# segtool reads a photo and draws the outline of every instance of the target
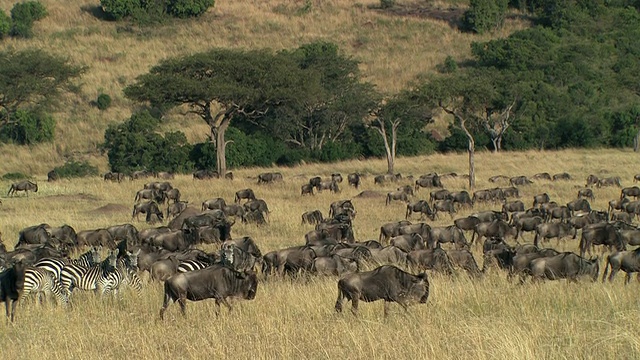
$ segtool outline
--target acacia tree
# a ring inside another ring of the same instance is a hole
[[[14,114],[20,109],[37,106],[41,108],[46,108],[55,105],[61,94],[66,91],[76,91],[77,89],[72,82],[74,78],[78,77],[84,72],[85,68],[80,66],[71,65],[68,60],[57,56],[51,55],[41,50],[25,50],[20,52],[8,51],[0,52],[0,128],[18,121]]]
[[[210,51],[179,58],[165,60],[137,79],[136,83],[127,87],[124,91],[127,97],[165,110],[182,105],[188,106],[191,112],[202,118],[210,127],[210,140],[216,144],[217,170],[220,175],[226,173],[225,140],[225,133],[233,118],[248,119],[264,116],[275,108],[294,102],[304,101],[304,97],[315,84],[314,78],[303,72],[291,58],[283,54],[276,54],[263,50],[248,51],[231,49],[215,49]]]
[[[398,142],[398,133],[405,129],[413,129],[417,128],[421,129],[432,121],[430,109],[416,99],[416,95],[411,91],[406,90],[394,96],[380,102],[379,108],[372,112],[368,126],[374,129],[381,135],[384,144],[387,162],[387,173],[393,174]]]

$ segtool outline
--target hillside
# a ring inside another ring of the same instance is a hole
[[[122,89],[162,59],[206,50],[213,47],[286,49],[316,40],[329,40],[338,44],[341,50],[359,61],[366,80],[373,82],[381,92],[394,93],[401,89],[418,74],[431,71],[450,54],[461,61],[469,57],[471,42],[503,37],[516,30],[526,27],[528,23],[515,17],[510,18],[501,32],[480,36],[461,32],[454,27],[455,18],[464,11],[466,1],[447,1],[419,2],[399,0],[395,8],[383,11],[376,8],[379,2],[371,0],[355,2],[345,0],[323,1],[217,1],[214,8],[197,20],[177,21],[158,27],[138,29],[123,23],[108,22],[100,18],[99,1],[73,0],[65,1],[42,0],[50,15],[35,24],[35,38],[27,40],[5,39],[0,46],[15,49],[37,48],[68,57],[75,63],[89,66],[88,70],[81,80],[80,94],[66,96],[55,116],[58,123],[55,142],[28,148],[2,144],[0,151],[3,161],[0,165],[0,173],[19,172],[39,176],[68,159],[86,159],[106,170],[106,157],[99,154],[97,147],[103,140],[103,132],[110,123],[123,121],[131,115],[132,104],[123,98]],[[200,120],[173,113],[166,126],[167,130],[180,129],[192,141],[201,141],[207,132]],[[102,92],[112,96],[113,106],[106,111],[100,111],[90,104]],[[0,7],[8,13],[15,0],[1,0]]]

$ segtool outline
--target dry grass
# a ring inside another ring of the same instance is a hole
[[[563,281],[518,285],[510,283],[497,269],[476,282],[461,274],[452,278],[431,274],[432,294],[427,304],[414,306],[406,314],[395,304],[389,319],[383,320],[381,303],[362,303],[359,319],[348,314],[336,315],[333,310],[336,293],[336,278],[315,278],[308,281],[269,280],[261,283],[255,301],[237,302],[231,314],[223,309],[221,317],[215,318],[213,301],[187,303],[187,319],[180,317],[178,305],[171,306],[163,323],[157,319],[162,299],[161,286],[156,283],[147,283],[140,297],[127,292],[117,299],[95,298],[92,294],[74,293],[74,308],[69,310],[51,305],[40,306],[27,301],[19,306],[15,326],[0,320],[0,344],[5,358],[121,358],[133,356],[147,359],[170,358],[348,358],[537,359],[541,358],[630,359],[640,356],[637,293],[638,283],[623,286],[621,276],[612,284],[592,283],[586,280],[573,284]],[[182,191],[184,198],[197,206],[205,199],[221,196],[230,201],[236,190],[251,187],[272,209],[270,225],[261,228],[239,224],[233,227],[234,236],[250,235],[255,238],[263,252],[303,243],[303,235],[312,227],[299,225],[301,212],[318,208],[326,214],[330,202],[351,197],[359,213],[354,222],[356,238],[360,240],[377,238],[380,224],[403,218],[404,208],[399,202],[385,207],[383,198],[362,199],[355,197],[360,191],[344,186],[340,194],[323,193],[313,197],[299,197],[300,186],[311,176],[360,171],[368,174],[362,190],[388,191],[403,183],[381,187],[373,185],[373,175],[385,171],[385,161],[352,161],[328,165],[311,165],[279,169],[285,176],[285,183],[258,187],[252,177],[266,169],[238,170],[234,181],[195,181],[184,175],[171,182]],[[129,211],[95,211],[100,208],[130,209],[135,191],[142,187],[143,182],[106,183],[97,178],[51,183],[40,182],[40,192],[27,197],[2,198],[0,228],[9,247],[16,241],[19,229],[44,222],[54,225],[70,224],[77,230],[91,229],[130,221]],[[493,175],[532,175],[538,172],[569,172],[575,179],[567,182],[539,181],[528,187],[522,187],[523,201],[529,206],[535,193],[546,192],[559,203],[571,201],[588,174],[621,176],[624,186],[631,186],[638,155],[629,151],[605,150],[477,154],[478,189],[493,186],[486,180]],[[432,171],[466,173],[466,155],[451,154],[398,159],[397,172],[418,175]],[[594,209],[604,209],[608,200],[619,197],[619,188],[595,189]],[[464,180],[447,180],[444,185],[451,190],[464,189]],[[560,249],[577,251],[577,240],[565,240]],[[430,225],[449,225],[452,220],[445,216]],[[484,205],[473,210],[497,209],[499,205]],[[429,193],[423,189],[416,197],[425,198]],[[456,216],[467,216],[471,210],[463,210]],[[481,262],[480,252],[473,248],[476,259]],[[141,229],[149,225],[134,223]]]
[[[461,61],[470,57],[470,42],[505,36],[528,25],[524,21],[511,18],[499,33],[480,36],[462,33],[440,17],[461,11],[460,1],[434,2],[428,12],[415,12],[429,5],[412,1],[399,0],[394,13],[374,9],[380,2],[376,0],[356,2],[345,0],[322,1],[246,0],[217,2],[214,8],[197,20],[177,21],[158,28],[132,29],[120,23],[103,21],[95,15],[99,0],[75,0],[63,1],[41,0],[50,14],[35,24],[35,37],[29,40],[17,39],[4,39],[1,47],[20,49],[35,47],[70,58],[72,62],[89,66],[88,72],[81,78],[82,90],[80,94],[66,97],[57,116],[58,126],[53,148],[48,144],[28,148],[5,145],[0,148],[2,158],[31,158],[32,174],[41,174],[62,163],[68,158],[84,155],[99,158],[96,145],[103,141],[103,133],[109,123],[121,122],[130,116],[132,104],[123,97],[122,89],[162,59],[199,52],[215,47],[242,48],[269,48],[276,50],[296,47],[315,40],[327,40],[337,43],[344,52],[361,62],[362,71],[366,79],[376,84],[381,92],[394,93],[404,87],[419,73],[430,72],[450,54]],[[102,91],[113,98],[113,106],[103,113],[90,105]],[[202,139],[191,134],[200,132],[176,114],[171,121],[180,124],[179,129],[188,133],[191,140]],[[21,162],[7,161],[0,165],[0,173],[25,170]],[[0,0],[0,8],[8,12],[15,0]]]

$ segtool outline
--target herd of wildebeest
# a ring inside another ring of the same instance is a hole
[[[358,214],[351,198],[331,203],[326,218],[319,208],[301,214],[302,224],[315,225],[314,229],[304,234],[304,244],[262,254],[256,240],[247,236],[232,236],[232,227],[238,221],[269,227],[269,209],[265,200],[257,198],[252,188],[238,190],[232,203],[220,198],[205,199],[197,208],[182,200],[180,190],[171,185],[172,173],[155,174],[159,181],[148,182],[135,194],[132,221],[144,213],[146,223],[167,223],[139,231],[132,223],[78,231],[68,225],[56,227],[41,223],[22,230],[12,252],[0,242],[0,299],[6,303],[6,315],[13,321],[17,301],[29,294],[55,296],[66,305],[74,289],[91,290],[101,294],[116,293],[123,288],[142,289],[141,273],[148,273],[151,281],[164,282],[164,298],[160,313],[161,319],[171,302],[178,302],[184,315],[186,302],[214,298],[217,312],[221,303],[231,309],[229,298],[254,299],[260,282],[275,276],[296,278],[317,275],[340,276],[335,311],[341,312],[344,300],[351,301],[353,314],[357,313],[359,301],[384,300],[386,317],[389,303],[396,302],[406,309],[410,303],[425,303],[429,295],[429,282],[426,270],[452,276],[461,270],[478,279],[492,269],[500,269],[524,282],[526,278],[575,281],[584,276],[595,280],[600,272],[600,257],[585,258],[597,245],[611,252],[604,259],[603,282],[607,277],[611,281],[619,270],[626,272],[625,284],[629,282],[631,274],[640,271],[640,250],[627,251],[627,246],[640,245],[640,230],[631,223],[640,213],[639,186],[622,188],[619,197],[610,201],[607,209],[593,209],[589,201],[595,200],[594,187],[621,186],[620,177],[599,178],[593,174],[587,177],[585,186],[577,186],[575,200],[560,205],[545,192],[526,197],[521,193],[534,181],[574,181],[568,173],[510,177],[500,175],[491,177],[488,182],[509,185],[471,192],[446,190],[442,182],[459,176],[454,173],[440,175],[433,173],[404,179],[400,174],[375,176],[374,184],[385,186],[411,180],[411,185],[401,186],[383,196],[386,206],[407,205],[403,220],[381,224],[378,240],[356,240],[353,224]],[[301,186],[300,196],[313,196],[324,191],[339,193],[343,179],[340,173],[325,178],[314,176]],[[558,248],[565,237],[576,238],[580,231],[579,254],[540,247],[554,237]],[[37,183],[24,181],[10,185],[9,196],[19,191],[38,192]],[[280,173],[258,174],[258,185],[285,181]],[[501,209],[479,211],[463,217],[455,217],[461,209],[472,210],[482,203]],[[361,188],[365,175],[353,172],[347,176],[347,186]],[[432,226],[426,221],[438,219],[443,213],[453,221],[449,226]],[[106,173],[103,180],[122,182],[126,176],[120,173]],[[197,247],[201,244],[219,244],[219,250],[207,253]],[[482,248],[482,267],[478,266],[471,250]],[[194,179],[218,178],[217,174],[198,172],[193,174]],[[534,233],[533,243],[519,243],[527,231]],[[148,178],[151,173],[142,172],[130,175],[132,180]],[[416,200],[424,187],[430,190],[428,199]],[[99,253],[109,248],[108,257],[101,259]],[[77,258],[69,258],[71,253],[83,253]],[[227,173],[225,179],[233,179],[233,174]],[[418,215],[421,222],[411,222]]]

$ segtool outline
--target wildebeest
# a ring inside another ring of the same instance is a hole
[[[121,183],[120,182],[125,179],[125,174],[120,172],[106,172],[103,177],[104,181],[109,181]]]
[[[503,213],[508,213],[520,211],[524,211],[525,210],[525,206],[523,202],[519,200],[518,200],[507,203],[503,204],[503,205],[502,209]]]
[[[50,234],[51,240],[55,243],[59,243],[73,247],[77,245],[77,234],[74,228],[65,224],[59,227],[50,227],[45,230]]]
[[[408,194],[403,191],[395,191],[387,193],[385,204],[385,205],[389,205],[393,199],[394,200],[403,201],[403,202],[408,203]]]
[[[217,171],[202,169],[204,170],[198,170],[193,173],[193,179],[203,180],[208,179],[212,179],[220,177]]]
[[[550,174],[546,172],[542,172],[544,173],[538,173],[532,176],[533,179],[540,180],[552,180],[552,178]]]
[[[339,200],[334,202],[330,204],[329,215],[330,218],[334,218],[339,214],[346,214],[350,215],[350,217],[354,218],[356,214],[354,203],[349,199],[345,200]]]
[[[552,178],[553,181],[564,180],[571,180],[571,177],[569,173],[564,172],[562,173],[554,174]]]
[[[587,213],[591,212],[591,207],[589,201],[583,198],[580,198],[567,203],[567,207],[570,211],[572,216],[573,215],[578,211],[580,212]]]
[[[244,209],[245,209],[245,213],[261,212],[264,218],[265,217],[268,221],[268,216],[270,212],[266,202],[262,199],[256,199],[249,201],[243,205]]]
[[[399,173],[397,174],[390,174],[378,175],[374,177],[374,184],[378,184],[382,185],[383,184],[390,181],[392,182],[396,182],[402,179],[402,175]]]
[[[448,195],[448,199],[450,199],[454,204],[458,204],[458,206],[467,206],[472,207],[473,203],[470,194],[466,191],[462,190],[464,191],[454,192],[453,192]]]
[[[252,223],[258,225],[264,225],[268,222],[265,218],[265,213],[259,210],[254,210],[250,211],[246,211],[242,216],[242,222],[245,223]]]
[[[451,260],[445,251],[439,247],[431,249],[414,250],[408,254],[407,259],[410,266],[415,269],[422,270],[433,270],[444,274],[451,275],[455,272]]]
[[[586,178],[586,182],[585,187],[589,187],[593,185],[597,185],[599,182],[599,178],[595,175],[591,174]]]
[[[571,210],[566,206],[556,206],[545,212],[546,216],[545,219],[546,221],[550,221],[554,219],[560,219],[561,223],[565,221],[565,219],[569,219],[572,215]]]
[[[540,205],[551,202],[550,201],[550,198],[548,194],[547,193],[543,193],[534,196],[534,199],[532,207],[536,208],[536,205]]]
[[[388,317],[388,306],[389,302],[398,302],[406,311],[408,306],[413,302],[426,303],[429,295],[429,282],[426,273],[415,275],[406,272],[392,265],[383,265],[371,271],[351,274],[345,276],[338,281],[338,295],[335,306],[335,310],[339,313],[342,312],[343,302],[346,299],[352,301],[352,306],[351,310],[354,315],[357,315],[359,301],[371,302],[381,299],[385,301],[384,306],[384,316]]]
[[[439,200],[444,200],[448,198],[449,198],[450,194],[451,194],[449,190],[443,189],[439,189],[441,190],[437,190],[430,192],[429,202],[433,203],[434,201]]]
[[[43,244],[47,243],[50,239],[50,235],[48,231],[50,227],[47,223],[31,226],[20,230],[19,235],[19,239],[15,247],[18,247],[23,244]]]
[[[504,180],[504,181],[509,180],[509,177],[505,175],[497,175],[489,178],[488,181],[492,183],[496,183],[496,182]]]
[[[447,255],[448,255],[450,259],[452,264],[461,268],[467,272],[471,277],[478,277],[482,275],[482,273],[479,268],[475,259],[469,250],[465,249],[458,249],[456,250],[451,250],[447,251]]]
[[[413,212],[420,213],[421,219],[427,216],[432,220],[436,219],[435,218],[435,213],[429,206],[428,202],[425,200],[420,200],[414,203],[407,204],[407,208],[406,212],[405,219],[409,219],[409,218]]]
[[[608,211],[610,215],[611,214],[613,210],[622,210],[626,211],[626,206],[632,201],[628,198],[622,198],[624,199],[617,200],[613,200],[609,201]]]
[[[239,272],[224,266],[212,266],[207,268],[190,272],[176,274],[165,281],[164,286],[164,301],[160,313],[160,318],[164,320],[164,314],[171,301],[179,303],[183,315],[186,315],[186,300],[198,301],[210,298],[215,299],[216,309],[216,314],[219,313],[220,302],[231,310],[231,306],[227,300],[228,297],[240,297],[247,300],[251,300],[255,298],[258,284],[257,275],[253,272]]]
[[[331,192],[337,193],[341,191],[340,190],[337,182],[333,180],[329,180],[327,181],[322,181],[318,184],[316,188],[319,193],[323,190],[328,190]]]
[[[168,205],[166,218],[169,219],[172,217],[178,216],[180,213],[186,209],[188,205],[188,201],[178,201],[170,205]]]
[[[245,215],[245,209],[243,206],[233,203],[235,204],[230,204],[223,207],[222,210],[224,213],[226,217],[233,217],[242,219]]]
[[[397,247],[406,252],[409,252],[413,250],[422,249],[426,248],[423,237],[419,234],[408,234],[406,235],[401,235],[394,237],[390,238],[390,244]]]
[[[549,248],[545,249],[539,249],[536,247],[534,247],[535,251],[521,253],[516,251],[516,254],[513,259],[512,273],[510,273],[510,278],[514,275],[519,275],[521,284],[523,283],[526,275],[531,275],[531,269],[530,265],[533,260],[544,257],[551,257],[555,256],[560,253],[554,249]]]
[[[302,196],[307,195],[314,195],[313,189],[315,188],[310,184],[305,184],[301,186],[301,194]]]
[[[508,188],[503,188],[502,191],[505,198],[512,197],[520,198],[520,194],[518,188],[514,187],[510,187]]]
[[[581,239],[579,246],[580,250],[580,255],[584,256],[585,252],[589,252],[591,256],[591,247],[595,245],[604,245],[610,248],[615,247],[617,251],[621,251],[626,250],[626,246],[623,241],[620,232],[616,229],[614,225],[607,223],[598,223],[589,225],[583,228]]]
[[[511,186],[518,186],[529,185],[533,183],[534,182],[530,180],[525,176],[518,176],[510,178],[510,182],[509,180]]]
[[[60,179],[59,174],[54,170],[52,170],[47,173],[47,180],[48,182],[52,182],[56,181]]]
[[[537,227],[544,222],[543,218],[539,216],[532,216],[534,217],[519,218],[513,222],[513,224],[517,230],[516,241],[519,237],[523,237],[522,233],[527,232],[536,231]]]
[[[256,264],[259,259],[261,260],[262,256],[258,250],[257,257],[237,246],[233,240],[223,242],[220,253],[221,257],[221,261],[224,265],[228,266],[237,271],[253,271]]]
[[[578,192],[577,197],[580,198],[588,198],[592,200],[592,201],[595,200],[595,197],[592,189],[589,188],[579,189]]]
[[[444,212],[449,213],[452,219],[454,213],[455,215],[456,211],[453,201],[450,199],[446,199],[448,200],[441,200],[435,201],[433,205],[433,209],[435,214],[434,217],[437,217],[438,212]]]
[[[401,226],[412,224],[410,223],[412,222],[404,220],[406,221],[400,221],[389,223],[382,225],[380,229],[379,242],[382,244],[387,243],[388,239],[394,236],[400,235],[398,232]]]
[[[153,189],[142,189],[137,192],[134,199],[134,202],[137,203],[144,199],[162,204],[165,202],[165,196],[164,192]]]
[[[321,211],[319,210],[314,210],[312,211],[308,211],[302,214],[302,224],[318,224],[323,221],[323,216]]]
[[[347,178],[348,180],[348,184],[355,187],[357,189],[359,188],[361,181],[361,175],[357,173],[350,173]]]
[[[86,230],[79,231],[77,234],[77,240],[78,246],[99,246],[108,247],[109,249],[113,249],[116,247],[116,243],[111,233],[107,229],[101,228],[100,229]]]
[[[561,239],[570,235],[574,236],[576,230],[571,224],[567,223],[544,223],[536,226],[536,234],[534,240],[534,244],[537,248],[539,238],[541,238],[545,241],[552,238],[557,238],[557,244],[559,245]]]
[[[621,192],[620,199],[627,197],[633,197],[637,199],[640,197],[640,187],[636,186],[632,186],[634,187],[627,187],[622,189]]]
[[[175,204],[176,203],[179,202],[181,197],[181,193],[179,189],[175,188],[174,188],[165,192],[165,196],[168,204],[170,200],[173,200]]]
[[[455,226],[462,230],[467,231],[474,230],[476,226],[480,223],[480,219],[478,217],[474,216],[468,216],[464,218],[455,219],[454,222]]]
[[[576,282],[579,276],[590,276],[594,282],[597,278],[599,273],[599,258],[595,258],[587,260],[573,253],[561,253],[552,257],[543,257],[532,260],[530,264],[531,274],[533,279],[540,279],[545,278],[550,280],[567,279]]]
[[[236,192],[235,197],[235,202],[238,203],[243,199],[249,200],[255,200],[256,198],[253,190],[249,188],[241,190],[240,190]]]
[[[266,173],[262,173],[258,175],[258,184],[265,184],[279,181],[283,181],[283,176],[281,173],[277,172],[269,173],[270,172]]]
[[[37,192],[38,191],[38,187],[37,183],[32,182],[28,180],[25,180],[20,182],[12,184],[7,194],[7,196],[11,196],[19,191],[24,191],[28,197],[29,191]]]
[[[342,183],[343,179],[341,174],[339,173],[332,173],[331,176],[331,180],[336,182],[338,183]]]
[[[132,180],[142,179],[150,177],[153,175],[150,171],[144,170],[139,170],[131,173],[130,178]]]
[[[144,203],[134,205],[132,213],[132,219],[135,218],[138,222],[140,213],[146,214],[146,219],[144,220],[148,223],[154,222],[153,215],[155,215],[160,222],[164,221],[164,217],[163,212],[159,209],[158,204],[154,201],[149,201]]]
[[[334,254],[328,256],[316,257],[313,262],[311,269],[311,272],[318,275],[331,276],[341,276],[347,273],[357,273],[359,268],[358,262],[354,259]]]
[[[612,186],[622,187],[621,186],[621,181],[620,177],[615,176],[617,177],[611,177],[600,179],[597,184],[597,187]]]
[[[491,222],[498,219],[507,220],[508,220],[508,216],[505,216],[504,212],[499,211],[487,210],[489,211],[485,211],[473,214],[471,216],[478,218],[481,222]]]
[[[5,302],[6,316],[13,323],[15,316],[15,312],[17,304],[21,297],[24,288],[25,272],[25,265],[20,260],[16,261],[12,267],[0,273],[0,302]]]
[[[432,174],[423,175],[415,181],[415,190],[417,191],[422,187],[426,188],[431,187],[437,187],[442,188],[443,186],[441,182],[440,177],[435,173],[430,173]]]
[[[371,255],[371,263],[378,265],[390,264],[394,265],[398,265],[404,267],[408,264],[407,258],[408,254],[404,251],[392,245],[391,245],[378,249],[370,249]]]
[[[463,231],[453,224],[448,226],[436,227],[432,227],[430,230],[430,235],[427,241],[427,247],[432,248],[439,247],[439,244],[446,243],[453,243],[457,249],[467,248],[468,244],[466,238],[464,235]]]
[[[202,211],[209,210],[213,210],[217,209],[222,210],[226,205],[226,201],[222,198],[215,198],[213,199],[205,200],[202,204]]]
[[[609,277],[609,281],[612,282],[615,276],[620,269],[626,273],[624,284],[628,284],[631,278],[631,273],[640,273],[640,252],[639,248],[631,251],[617,252],[608,256],[607,257],[605,264],[602,280],[604,282],[607,276],[609,266],[611,269],[611,273]],[[640,282],[640,275],[637,276]]]
[[[496,237],[504,240],[508,237],[516,238],[517,233],[517,229],[513,227],[503,220],[494,220],[491,222],[484,222],[480,223],[475,227],[474,232],[471,239],[472,244],[477,234],[477,244],[481,244],[480,243],[483,237]]]

